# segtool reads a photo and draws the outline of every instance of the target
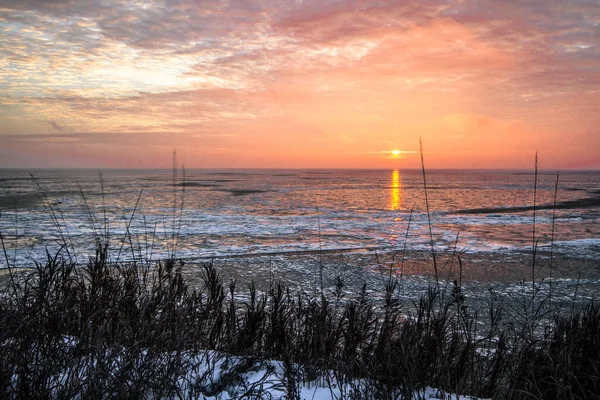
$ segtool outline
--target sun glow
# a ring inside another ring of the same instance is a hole
[[[525,2],[489,1],[482,9],[461,1],[406,2],[373,0],[302,1],[275,0],[262,7],[248,7],[247,1],[209,2],[199,8],[194,1],[136,1],[112,0],[110,8],[91,0],[68,10],[40,0],[0,1],[0,167],[156,168],[168,168],[174,147],[181,153],[180,161],[190,168],[319,168],[366,169],[422,168],[418,142],[423,139],[428,168],[493,168],[530,169],[532,156],[539,147],[543,169],[600,168],[600,135],[592,134],[600,119],[590,104],[600,104],[599,81],[595,30],[587,26],[597,18],[588,2],[571,2],[568,13],[562,12],[563,2],[536,0]],[[548,86],[548,77],[560,73],[561,81]]]

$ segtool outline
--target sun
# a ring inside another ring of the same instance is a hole
[[[391,151],[391,154],[396,157],[400,155],[401,153],[401,151],[396,149],[395,149]]]

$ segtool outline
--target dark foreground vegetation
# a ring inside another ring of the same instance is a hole
[[[428,386],[447,392],[497,399],[596,399],[600,390],[600,308],[592,304],[568,315],[542,316],[545,302],[535,298],[523,304],[524,318],[520,321],[492,300],[484,314],[467,308],[458,284],[446,291],[434,287],[410,305],[397,299],[397,283],[390,274],[382,300],[372,300],[365,290],[352,296],[346,293],[341,278],[334,290],[318,293],[293,293],[275,281],[265,294],[251,286],[239,291],[234,282],[224,283],[211,263],[200,266],[201,284],[193,289],[181,277],[182,262],[169,261],[152,265],[107,263],[105,247],[83,267],[56,255],[30,273],[5,276],[7,284],[0,302],[0,398],[218,398],[218,393],[228,393],[233,398],[269,398],[267,377],[239,390],[242,375],[252,369],[269,368],[268,360],[279,360],[283,368],[279,384],[288,399],[300,398],[299,387],[306,382],[320,382],[343,398],[409,398]]]

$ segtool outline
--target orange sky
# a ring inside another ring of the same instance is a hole
[[[546,0],[534,1],[487,0],[427,1],[194,0],[128,1],[25,0],[0,2],[0,167],[170,167],[172,150],[177,149],[178,160],[187,167],[344,168],[419,168],[419,137],[423,140],[427,168],[531,168],[538,148],[541,168],[600,168],[600,6],[594,2]],[[398,157],[390,153],[395,149],[403,151]]]

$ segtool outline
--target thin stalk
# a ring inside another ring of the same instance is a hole
[[[10,262],[6,248],[3,236],[1,232],[0,233],[0,241],[5,259],[6,260],[7,268],[9,272],[10,280],[12,289],[13,288],[15,288],[13,271],[11,267]],[[1,214],[0,212],[0,216],[1,218]]]
[[[105,196],[105,192],[103,175],[100,171],[99,174],[99,179],[101,188],[102,204],[103,213],[104,235],[104,246],[107,246],[108,242],[109,230],[109,226],[107,218],[106,201]]]
[[[123,248],[126,240],[128,240],[132,253],[133,261],[135,265],[136,259],[134,251],[134,248],[131,237],[130,228],[131,225],[139,204],[143,191],[143,189],[141,189],[136,201],[135,205],[129,220],[126,225],[126,237],[121,241],[121,245],[117,257],[117,261],[118,263]]]
[[[463,267],[462,260],[460,254],[458,255],[459,267],[459,287],[462,287],[462,281],[463,271]]]
[[[412,220],[413,210],[414,212],[414,206],[412,206],[410,211],[405,234],[404,246],[403,247],[401,262],[401,266],[400,279],[402,283],[403,281],[403,277],[404,263],[406,256],[407,245],[410,228]],[[403,295],[404,293],[404,286],[402,285]]]
[[[320,283],[321,295],[323,295],[323,272],[322,251],[322,247],[321,228],[320,215],[318,205],[316,208],[317,214],[318,226],[318,230],[319,252],[319,271]]]
[[[170,258],[174,259],[175,255],[175,245],[176,225],[177,211],[176,213],[177,207],[177,192],[176,188],[177,174],[177,155],[176,150],[173,150],[172,159],[172,176],[173,198],[173,211],[172,231],[171,238],[172,248]]]
[[[537,191],[538,169],[538,151],[536,151],[535,160],[534,186],[533,209],[532,237],[532,250],[533,254],[532,261],[532,285],[534,292],[535,297],[535,261],[537,249],[536,234],[536,209]]]
[[[153,229],[151,237],[151,241],[149,257],[147,254],[148,261],[151,261],[153,258],[153,254],[155,243],[155,241],[157,237],[157,229],[158,221],[155,220],[154,222]]]
[[[430,213],[430,209],[429,205],[427,188],[426,173],[424,163],[424,159],[422,141],[420,137],[420,151],[423,177],[426,206],[427,215],[429,232],[430,240],[431,252],[433,260],[434,272],[436,283],[436,287],[439,289],[438,273],[434,243]]]
[[[62,244],[66,252],[69,259],[73,259],[71,253],[69,250],[66,239],[57,216],[52,205],[49,200],[46,193],[42,188],[37,179],[31,173],[30,176],[33,181],[42,195],[51,214],[51,218],[58,232],[61,239]],[[69,233],[68,228],[63,218],[62,218],[66,233],[67,237],[71,243],[72,250],[74,250],[74,246]]]
[[[148,228],[145,214],[143,212],[142,214],[143,223],[144,231],[144,256],[145,262],[149,262],[148,255]]]
[[[13,262],[17,263],[16,262],[17,256],[18,243],[19,233],[19,223],[18,214],[15,209],[14,215],[15,219],[14,226],[15,226],[14,245],[14,251]]]
[[[553,274],[553,249],[554,241],[555,225],[556,213],[557,195],[560,173],[558,171],[556,176],[553,205],[552,221],[551,232],[550,256],[550,268],[549,275],[550,283],[549,294],[550,302],[552,298],[553,284],[552,280]]]
[[[94,240],[96,244],[96,247],[99,248],[100,246],[101,241],[99,235],[98,229],[95,216],[91,210],[91,209],[86,198],[83,190],[80,184],[78,182],[78,188],[84,203],[85,208],[94,233]]]
[[[382,282],[383,285],[385,285],[384,270],[384,265],[381,263],[378,252],[376,250],[375,253],[375,257],[378,268]],[[390,265],[389,272],[389,278],[391,281],[391,267]]]
[[[459,239],[460,231],[458,231],[455,238],[452,249],[452,253],[449,260],[445,263],[444,268],[444,270],[449,263],[449,265],[447,275],[447,280],[449,283],[451,277],[454,264],[454,260],[457,254],[458,243]]]
[[[575,303],[577,299],[579,289],[581,281],[581,274],[582,276],[581,268],[579,268],[577,281],[572,300],[572,310],[576,309],[575,308]],[[587,258],[586,258],[584,266],[585,268],[587,265]]]
[[[179,208],[179,217],[176,236],[175,238],[174,249],[178,248],[179,239],[181,236],[181,229],[182,225],[183,213],[185,203],[186,185],[186,175],[185,168],[182,164],[181,170],[182,174],[182,186],[180,203]]]

